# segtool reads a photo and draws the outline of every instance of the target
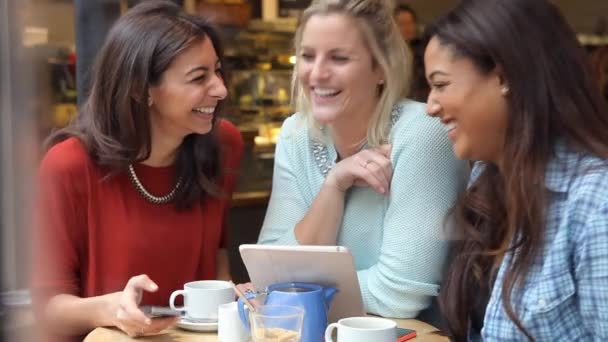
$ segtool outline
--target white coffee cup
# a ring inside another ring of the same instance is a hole
[[[249,340],[250,334],[247,328],[240,319],[239,315],[237,302],[230,302],[232,303],[223,304],[218,307],[218,341],[223,342],[245,342]]]
[[[342,319],[335,323],[330,324],[326,329],[325,334],[325,342],[333,342],[332,335],[334,329],[337,329],[337,342],[367,342],[371,341],[378,342],[392,342],[396,341],[396,322],[389,319],[374,317],[352,317]]]
[[[235,297],[231,284],[227,281],[211,280],[204,280],[191,282],[184,284],[184,289],[175,291],[171,294],[169,302],[171,309],[185,311],[187,317],[198,319],[205,319],[216,320],[218,317],[218,307],[222,304],[233,302]],[[176,307],[174,303],[177,296],[183,295],[184,299],[184,307]]]

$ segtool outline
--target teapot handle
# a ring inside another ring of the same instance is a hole
[[[238,308],[239,316],[241,320],[246,326],[249,331],[250,329],[249,314],[249,310],[246,306],[244,302],[241,298],[239,298],[237,304]],[[245,293],[245,297],[250,300],[256,297],[256,293]]]

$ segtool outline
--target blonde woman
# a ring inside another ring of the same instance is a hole
[[[293,79],[294,94],[298,112],[284,122],[276,151],[272,194],[259,242],[263,244],[344,245],[353,253],[365,306],[368,312],[391,317],[413,317],[429,305],[431,297],[437,295],[446,253],[446,242],[442,232],[446,217],[467,177],[466,163],[456,161],[442,125],[427,117],[424,104],[404,99],[408,88],[411,56],[393,20],[393,9],[388,0],[320,0],[313,2],[303,15],[295,40],[297,56]]]

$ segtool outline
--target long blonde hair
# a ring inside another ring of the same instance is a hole
[[[300,57],[302,36],[305,26],[310,18],[317,15],[343,14],[354,18],[373,59],[374,65],[381,67],[384,74],[384,84],[380,86],[378,103],[374,112],[367,131],[367,143],[371,146],[376,146],[388,142],[389,128],[391,120],[391,112],[394,105],[408,95],[411,77],[411,53],[399,32],[393,17],[393,9],[394,5],[391,0],[314,0],[308,8],[303,12],[300,23],[295,35],[295,46],[296,56]],[[321,125],[312,118],[310,102],[305,93],[297,73],[298,63],[297,57],[292,78],[292,96],[297,111],[304,114],[308,122],[313,137],[322,137]]]

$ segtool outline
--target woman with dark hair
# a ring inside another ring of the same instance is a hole
[[[78,117],[70,126],[49,137],[49,148],[40,166],[39,224],[32,290],[40,320],[54,332],[66,335],[81,335],[98,326],[115,326],[131,336],[157,332],[176,322],[174,318],[150,319],[138,308],[138,304],[167,305],[170,293],[190,280],[228,278],[227,258],[221,249],[225,241],[224,218],[242,151],[240,132],[231,124],[219,118],[220,108],[227,93],[222,66],[222,51],[216,31],[202,18],[185,14],[180,7],[169,1],[146,1],[129,10],[112,28],[96,61],[91,92]]]
[[[606,340],[608,336],[608,114],[586,62],[586,54],[559,11],[546,0],[465,0],[429,29],[430,40],[425,55],[427,78],[431,86],[427,110],[445,124],[455,152],[459,158],[477,160],[468,189],[456,205],[456,254],[440,291],[440,302],[452,335],[458,340],[482,338],[489,341],[504,340]]]

